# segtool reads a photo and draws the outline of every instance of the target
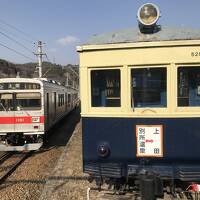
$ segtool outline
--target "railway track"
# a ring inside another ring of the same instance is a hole
[[[141,197],[139,193],[137,192],[128,193],[120,195],[121,194],[115,194],[114,192],[107,190],[98,191],[98,189],[96,188],[88,188],[87,193],[87,200],[124,200],[141,200]],[[179,199],[186,200],[200,200],[200,193],[193,193],[186,191],[181,193],[177,193],[177,195],[172,196],[174,195],[168,194],[166,191],[164,194],[164,198],[157,198],[157,200],[181,200]]]
[[[19,165],[29,157],[32,153],[32,150],[31,152],[23,153],[17,153],[11,152],[3,154],[0,158],[0,184],[4,183],[7,178],[16,170]]]
[[[0,165],[7,159],[13,155],[13,152],[6,152],[8,153],[3,153],[0,157]]]

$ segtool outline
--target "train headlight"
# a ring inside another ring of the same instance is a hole
[[[140,23],[144,26],[151,26],[155,25],[158,20],[160,16],[160,12],[158,7],[155,5],[151,3],[148,3],[143,5],[139,8],[137,16]]]
[[[98,151],[97,149],[99,157],[105,158],[109,156],[110,154],[110,148],[108,144],[106,143],[101,143],[98,147]]]
[[[32,123],[40,123],[40,117],[32,117]]]

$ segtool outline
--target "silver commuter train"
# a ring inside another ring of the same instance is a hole
[[[12,151],[35,150],[39,149],[42,146],[45,133],[57,122],[75,108],[78,103],[78,89],[70,87],[65,87],[61,85],[55,81],[49,81],[45,79],[14,78],[6,78],[4,79],[0,79],[0,151]]]

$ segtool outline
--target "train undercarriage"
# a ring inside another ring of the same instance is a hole
[[[43,142],[43,132],[35,134],[34,132],[33,134],[29,133],[8,133],[4,135],[0,135],[0,151],[17,151],[30,150],[34,150],[38,149],[42,146]]]
[[[157,171],[153,170],[150,170],[143,168],[139,170],[129,170],[129,173],[118,178],[107,174],[107,177],[105,174],[105,170],[112,172],[107,168],[99,166],[99,171],[90,175],[88,180],[91,182],[95,182],[97,187],[90,190],[95,190],[109,192],[112,194],[119,195],[133,194],[135,199],[139,198],[140,199],[145,200],[166,199],[166,195],[171,199],[191,199],[200,200],[200,193],[199,166],[194,166],[175,167],[171,167],[172,171],[171,176],[166,176],[167,169],[166,166],[162,168],[158,168]],[[164,170],[165,175],[159,171],[160,170]],[[125,171],[122,167],[121,171]],[[180,171],[177,169],[181,169]]]
[[[149,200],[164,199],[190,199],[199,200],[200,198],[199,188],[200,186],[198,183],[183,181],[176,179],[170,178],[166,178],[162,179],[154,174],[147,175],[138,175],[134,177],[125,178],[117,179],[113,178],[91,177],[89,179],[90,182],[95,181],[97,188],[90,188],[90,190],[96,190],[100,192],[104,192],[104,194],[107,194],[113,197],[113,199],[118,199],[115,197],[119,196],[121,197],[120,200],[124,196],[132,194],[133,199]]]

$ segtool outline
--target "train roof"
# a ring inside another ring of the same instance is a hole
[[[6,83],[13,82],[17,82],[24,83],[22,82],[36,83],[41,83],[41,80],[32,78],[0,78],[0,82],[5,82]]]
[[[0,78],[0,83],[8,83],[12,82],[19,83],[37,83],[41,85],[49,85],[66,88],[66,87],[62,85],[58,82],[53,80],[49,80],[45,78]]]
[[[92,36],[83,46],[86,45],[97,45],[108,44],[127,43],[148,42],[160,41],[164,41],[185,40],[200,40],[200,29],[193,29],[182,27],[168,27],[162,26],[160,31],[156,33],[150,34],[145,34],[140,32],[139,28],[131,28],[119,31],[101,34]]]

